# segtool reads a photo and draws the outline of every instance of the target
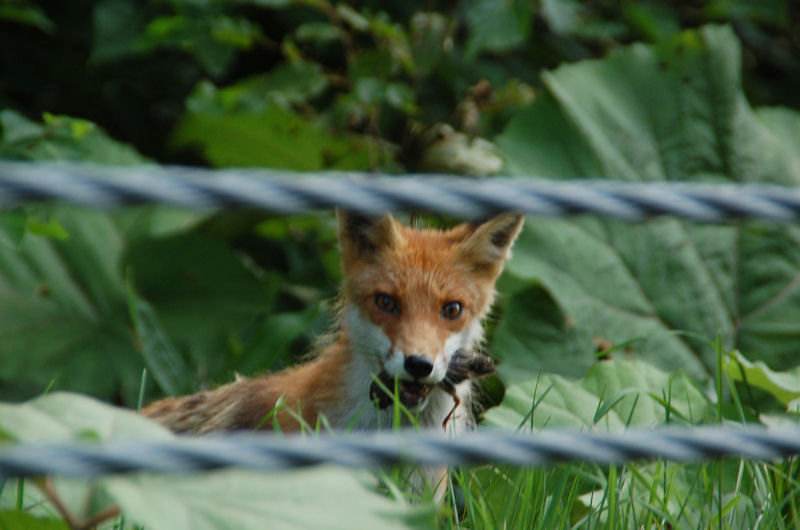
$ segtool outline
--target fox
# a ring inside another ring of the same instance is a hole
[[[214,432],[278,428],[286,433],[324,422],[334,430],[375,430],[392,425],[396,407],[389,406],[396,397],[407,411],[414,413],[420,428],[443,428],[456,433],[472,429],[476,425],[472,406],[473,380],[493,371],[491,360],[483,354],[484,322],[496,297],[496,283],[524,222],[523,214],[507,211],[484,221],[463,223],[447,230],[416,228],[402,224],[393,214],[374,217],[339,210],[337,235],[343,278],[332,332],[312,360],[281,372],[248,378],[238,376],[234,382],[185,396],[162,398],[143,409],[143,414],[179,433],[202,434]],[[401,418],[404,425],[408,422],[408,413]]]

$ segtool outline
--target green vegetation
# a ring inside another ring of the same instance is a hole
[[[70,160],[109,164],[187,163],[213,167],[258,166],[307,171],[349,169],[389,172],[450,171],[489,178],[496,173],[539,177],[800,184],[800,17],[790,1],[709,0],[689,2],[517,1],[331,3],[326,0],[87,0],[77,2],[0,1],[0,159]],[[159,206],[97,211],[59,203],[25,205],[0,211],[0,401],[0,438],[12,442],[171,436],[155,424],[72,391],[130,408],[160,395],[180,393],[292,364],[329,325],[331,300],[340,281],[332,212],[280,219],[252,210],[193,212]],[[800,348],[800,234],[796,226],[759,222],[700,225],[673,219],[656,219],[633,225],[595,217],[529,219],[499,286],[498,320],[490,323],[490,352],[500,360],[498,376],[486,382],[485,426],[525,430],[547,426],[600,429],[726,422],[796,423],[800,382],[795,359]],[[607,467],[576,463],[536,470],[486,466],[452,474],[466,508],[462,513],[424,498],[410,505],[395,486],[399,471],[382,472],[383,494],[370,475],[331,468],[266,476],[237,470],[190,477],[114,477],[90,483],[72,480],[0,481],[0,528],[65,528],[117,504],[122,514],[105,520],[103,528],[422,527],[463,528],[798,527],[799,485],[795,461],[760,463],[733,459],[688,465],[658,461]],[[53,490],[74,517],[67,521],[51,501]],[[453,221],[428,215],[431,224]]]

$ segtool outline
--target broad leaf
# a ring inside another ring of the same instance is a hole
[[[5,397],[31,397],[54,383],[56,389],[78,390],[109,399],[118,399],[131,406],[137,402],[142,367],[148,366],[153,374],[165,374],[153,363],[171,348],[164,346],[170,342],[181,357],[193,359],[198,371],[187,371],[180,360],[170,361],[175,368],[165,389],[171,393],[194,389],[197,379],[216,377],[225,369],[230,338],[248,329],[268,314],[278,285],[275,276],[257,277],[231,248],[208,236],[192,233],[179,236],[156,237],[186,225],[185,217],[165,215],[162,210],[126,212],[118,218],[103,212],[56,205],[46,210],[70,235],[63,241],[28,234],[18,245],[4,227],[0,226],[0,376]],[[124,273],[129,272],[134,286],[143,299],[134,304],[136,327],[131,323]],[[249,345],[249,336],[236,339]],[[210,318],[210,308],[217,312]]]
[[[159,476],[142,474],[110,477],[98,480],[95,489],[85,482],[57,480],[55,486],[61,498],[69,500],[68,505],[80,511],[88,499],[96,510],[113,502],[119,506],[125,519],[155,529],[261,529],[266,523],[271,528],[431,528],[434,512],[428,507],[411,507],[404,501],[392,501],[368,490],[374,480],[367,474],[332,468],[275,473],[260,473],[240,470]],[[58,440],[161,439],[174,437],[166,429],[131,411],[112,407],[90,398],[74,394],[55,393],[21,404],[0,404],[0,436],[23,442],[50,442]],[[47,515],[46,504],[33,486],[28,484],[24,506],[32,506],[35,515]],[[5,487],[0,494],[0,507],[14,506],[16,487]],[[20,514],[0,511],[0,521],[25,521]],[[41,520],[42,528],[60,528],[55,522]]]
[[[90,440],[129,439],[144,438],[155,439],[171,437],[171,433],[164,428],[132,411],[113,407],[83,395],[63,392],[55,392],[20,404],[12,404],[0,403],[0,435],[7,440],[23,442],[51,442],[83,439]]]
[[[490,426],[517,429],[525,429],[547,427],[620,429],[627,426],[653,427],[667,422],[696,423],[709,418],[714,409],[706,397],[684,373],[667,374],[648,364],[634,361],[606,361],[592,366],[586,376],[578,381],[572,381],[557,375],[542,375],[534,379],[509,385],[502,406],[491,409],[485,414],[485,422]]]
[[[136,440],[143,439],[165,439],[173,436],[168,430],[130,410],[115,408],[83,395],[60,392],[56,392],[19,404],[0,403],[0,442],[39,443],[65,442],[78,440],[89,441],[102,441],[114,439]],[[98,493],[89,481],[75,478],[52,477],[53,485],[61,500],[73,514],[96,513],[112,504],[108,497]],[[26,512],[33,516],[47,518],[56,517],[56,511],[32,480],[26,480],[18,491],[16,480],[9,480],[0,491],[0,509],[9,509],[17,506],[17,494],[22,493],[22,505]],[[58,525],[51,519],[47,524]]]
[[[433,520],[431,511],[409,505],[404,502],[393,502],[367,490],[364,485],[370,478],[366,475],[336,468],[322,468],[269,474],[235,470],[188,476],[143,476],[103,479],[102,486],[119,503],[127,519],[155,530],[188,530],[261,529],[267,526],[274,529],[328,528],[333,529],[370,528],[431,528]]]
[[[290,111],[285,110],[276,105],[271,105],[261,112],[211,112],[189,110],[177,127],[173,140],[177,147],[199,147],[207,160],[214,166],[264,166],[306,171],[326,169],[367,169],[375,155],[384,156],[380,152],[380,146],[366,137],[337,135],[329,134],[316,124]],[[252,87],[252,99],[257,97],[256,87]]]
[[[735,350],[731,355],[723,358],[723,369],[726,375],[730,380],[744,383],[750,386],[763,389],[784,405],[788,405],[792,401],[800,397],[800,368],[797,367],[791,370],[778,372],[771,369],[762,361],[752,362],[739,352]]]
[[[106,213],[59,206],[48,209],[50,215],[62,225],[70,236],[65,240],[54,240],[28,234],[19,244],[14,243],[12,235],[0,228],[0,357],[0,379],[5,397],[31,396],[41,392],[53,382],[57,388],[87,391],[104,397],[119,396],[135,401],[141,364],[130,335],[125,307],[124,286],[118,262],[124,239]]]
[[[713,372],[716,360],[715,339],[727,350],[736,348],[779,369],[795,364],[800,336],[800,229],[794,226],[752,222],[702,226],[667,218],[632,224],[591,217],[566,220],[530,219],[517,243],[506,283],[518,291],[505,297],[505,320],[496,331],[494,348],[505,361],[499,372],[510,380],[530,379],[542,368],[578,376],[591,366],[597,353],[609,346],[626,344],[612,355],[647,361],[667,371],[681,369],[698,378]],[[513,121],[497,142],[506,156],[507,170],[513,174],[561,178],[606,178],[633,181],[694,180],[708,182],[747,182],[800,183],[797,139],[800,135],[800,114],[782,109],[753,112],[741,92],[739,44],[729,28],[709,27],[683,34],[658,46],[632,45],[605,58],[561,67],[544,77],[549,92]]]

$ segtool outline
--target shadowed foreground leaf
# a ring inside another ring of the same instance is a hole
[[[291,529],[322,528],[347,530],[355,528],[430,528],[433,519],[431,510],[391,501],[367,490],[365,484],[372,478],[367,474],[332,468],[319,468],[267,474],[238,470],[223,471],[190,476],[161,476],[141,475],[136,477],[103,479],[102,486],[119,504],[129,519],[154,530],[210,530],[234,528],[241,529]]]
[[[393,501],[370,490],[378,483],[369,473],[333,468],[317,468],[308,470],[267,473],[239,470],[173,475],[130,474],[103,478],[93,484],[78,480],[55,480],[55,488],[59,495],[76,514],[92,504],[94,513],[116,503],[126,520],[152,529],[187,530],[235,529],[378,528],[429,528],[433,527],[434,511],[430,505],[411,506],[405,500]],[[23,442],[89,439],[104,441],[118,439],[156,439],[174,436],[163,427],[131,411],[110,406],[84,396],[58,392],[21,404],[0,404],[0,438]],[[35,507],[33,516],[52,516],[37,489],[29,485],[24,505]],[[12,481],[0,493],[0,510],[13,505],[16,481]]]

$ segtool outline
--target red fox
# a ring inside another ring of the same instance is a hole
[[[388,407],[385,394],[377,380],[395,394],[406,408],[417,414],[420,426],[440,428],[449,418],[448,430],[462,431],[474,425],[470,404],[471,378],[493,370],[476,352],[483,338],[482,322],[495,298],[495,284],[524,220],[520,213],[503,213],[483,223],[465,223],[445,231],[427,229],[419,230],[404,226],[391,214],[377,219],[340,211],[338,233],[343,279],[337,322],[327,346],[322,349],[314,360],[280,373],[253,378],[240,378],[216,389],[157,401],[142,411],[175,431],[190,433],[271,428],[275,420],[283,432],[299,430],[302,421],[313,426],[323,417],[333,429],[373,429],[392,425],[393,407]],[[270,421],[263,420],[281,398],[284,404]]]

